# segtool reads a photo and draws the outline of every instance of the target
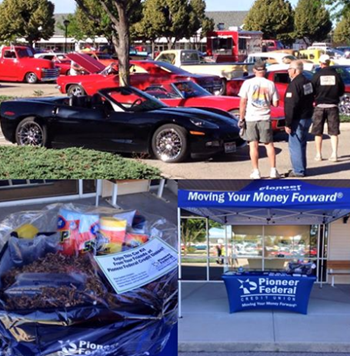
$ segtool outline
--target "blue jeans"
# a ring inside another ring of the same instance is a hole
[[[306,171],[307,165],[306,157],[307,135],[312,122],[311,118],[309,119],[303,119],[297,120],[292,122],[292,132],[289,136],[289,149],[290,155],[293,171],[295,174],[306,175]]]

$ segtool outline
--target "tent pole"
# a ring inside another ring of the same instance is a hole
[[[225,252],[226,256],[224,256],[224,262],[225,260],[224,267],[224,272],[227,272],[229,270],[228,263],[229,250],[228,249],[228,237],[227,230],[228,228],[226,224],[225,226],[225,230],[224,228],[225,234]]]
[[[181,293],[181,289],[182,285],[181,284],[182,275],[181,250],[181,210],[182,209],[178,208],[178,215],[177,219],[178,221],[178,317],[182,319],[182,305],[181,300],[182,296]]]
[[[210,218],[206,217],[206,232],[207,250],[207,264],[206,279],[208,283],[209,281],[210,275],[210,261],[209,257],[210,251],[209,234],[209,219]]]
[[[321,271],[320,269],[321,277],[320,275],[321,281],[320,288],[322,288],[323,271],[324,269],[324,255],[325,237],[325,231],[326,225],[324,224],[322,224],[322,237],[321,260]]]

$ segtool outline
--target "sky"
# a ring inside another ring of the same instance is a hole
[[[254,2],[254,0],[206,0],[206,5],[207,3],[206,10],[209,11],[248,11]],[[55,13],[65,13],[74,12],[75,8],[75,0],[51,0],[55,5]],[[293,7],[297,4],[298,0],[290,0]]]

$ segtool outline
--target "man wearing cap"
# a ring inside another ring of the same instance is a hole
[[[331,137],[332,154],[329,160],[335,162],[338,160],[338,136],[340,133],[340,124],[338,104],[340,98],[344,93],[345,89],[344,84],[340,76],[335,69],[329,67],[330,61],[330,57],[327,55],[321,55],[319,60],[321,69],[313,76],[312,81],[314,87],[316,107],[315,108],[313,118],[313,126],[311,132],[315,135],[316,153],[315,161],[322,161],[322,140],[324,125],[327,120],[328,133]]]
[[[307,136],[312,120],[314,95],[312,83],[303,74],[303,62],[300,60],[294,60],[289,64],[288,72],[291,82],[288,86],[285,94],[284,101],[285,118],[286,122],[285,126],[285,130],[289,137],[288,141],[289,147],[290,157],[292,165],[292,170],[287,173],[287,177],[304,177],[306,174],[307,159],[306,158]]]
[[[258,164],[259,154],[259,142],[264,143],[265,145],[270,164],[270,178],[279,178],[279,174],[276,168],[276,159],[270,115],[270,110],[271,104],[278,107],[279,101],[279,96],[274,83],[265,78],[266,66],[264,62],[256,62],[253,68],[254,78],[246,80],[243,84],[238,95],[241,97],[240,104],[240,116],[239,127],[246,125],[246,129],[243,136],[244,139],[249,142],[250,152],[250,156],[253,168],[250,178],[257,179],[261,178]]]

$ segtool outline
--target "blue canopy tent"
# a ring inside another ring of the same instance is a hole
[[[191,214],[213,220],[224,225],[325,225],[350,214],[350,187],[329,187],[296,180],[258,180],[256,181],[247,181],[247,185],[239,190],[216,190],[213,182],[213,189],[209,190],[181,189],[187,183],[179,184],[178,199],[178,222],[180,227],[181,213],[182,208]],[[179,294],[180,304],[179,313],[181,317],[181,232],[179,228]]]

